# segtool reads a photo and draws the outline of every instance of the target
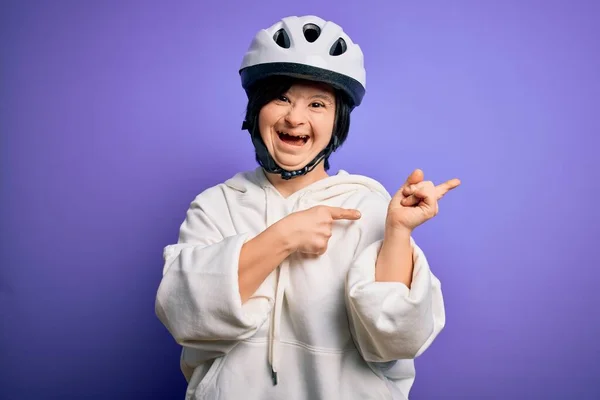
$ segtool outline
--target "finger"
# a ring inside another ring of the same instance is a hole
[[[313,253],[307,252],[300,252],[301,256],[305,259],[318,259],[320,256],[321,255],[317,252]]]
[[[428,193],[422,190],[417,190],[414,194],[407,197],[401,200],[401,205],[408,207],[416,206],[422,202],[429,205],[434,205],[434,196],[429,195]]]
[[[420,169],[415,169],[408,177],[404,183],[398,191],[394,195],[392,200],[397,201],[401,200],[406,196],[403,192],[404,188],[408,187],[408,186],[422,182],[424,178],[424,172]]]
[[[411,195],[401,200],[401,205],[409,207],[417,205],[421,200],[420,198],[414,195]]]
[[[435,187],[432,181],[422,181],[418,183],[406,186],[402,189],[402,193],[404,196],[408,196],[412,195],[418,190],[423,189],[430,190],[434,190]]]
[[[434,187],[432,182],[425,181],[417,184],[411,185],[403,189],[403,193],[406,197],[400,201],[403,206],[413,206],[419,204],[421,201],[425,201],[426,204],[434,204],[434,199],[436,195],[435,187]]]
[[[403,206],[414,206],[418,204],[421,200],[421,198],[417,197],[415,193],[418,187],[418,184],[414,185],[409,185],[401,189],[401,190],[403,197],[400,202]]]
[[[455,178],[436,186],[435,189],[437,199],[441,199],[447,192],[459,186],[461,182],[459,179]],[[420,183],[407,186],[402,189],[402,194],[406,197],[413,195],[418,188],[424,188],[425,182],[420,182]]]
[[[434,191],[429,188],[419,188],[411,195],[417,199],[418,199],[418,203],[424,202],[427,205],[434,206],[437,200],[435,196],[435,191]]]
[[[416,186],[414,185],[410,185],[403,187],[401,190],[403,196],[408,197],[406,196],[411,196],[415,191],[416,190]]]
[[[456,178],[449,180],[437,186],[436,187],[436,191],[437,199],[441,199],[443,196],[451,190],[456,188],[457,187],[461,184],[460,180]]]
[[[353,209],[349,209],[334,207],[330,207],[331,217],[335,220],[357,220],[361,218],[361,213],[357,210]]]

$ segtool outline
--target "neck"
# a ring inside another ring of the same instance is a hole
[[[329,175],[325,170],[322,162],[310,172],[304,175],[293,178],[289,180],[284,180],[279,174],[265,173],[266,176],[269,181],[281,195],[285,198],[317,181],[327,178]]]

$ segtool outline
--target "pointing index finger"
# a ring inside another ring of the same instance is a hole
[[[356,220],[360,218],[361,216],[360,212],[357,210],[353,209],[337,208],[333,207],[332,209],[331,207],[331,215],[334,220]]]
[[[436,191],[438,199],[442,198],[445,194],[451,190],[457,188],[461,183],[460,179],[454,178],[436,186]]]

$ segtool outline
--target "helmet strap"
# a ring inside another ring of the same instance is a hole
[[[248,122],[244,121],[241,128],[250,132],[252,142],[255,148],[257,161],[264,170],[269,173],[279,174],[283,180],[288,180],[305,175],[311,171],[321,162],[329,157],[333,151],[337,149],[339,145],[339,138],[334,133],[328,145],[320,152],[304,167],[298,170],[289,171],[279,166],[272,157],[268,151],[260,135],[252,133],[257,131],[251,128]]]

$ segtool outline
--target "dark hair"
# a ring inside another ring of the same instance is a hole
[[[284,93],[294,84],[302,80],[286,76],[273,76],[257,82],[247,91],[248,97],[248,101],[246,109],[245,124],[253,138],[261,140],[258,124],[258,117],[261,110],[264,106]],[[350,116],[351,110],[350,103],[345,92],[334,88],[336,107],[332,138],[336,136],[338,140],[337,148],[334,151],[344,143],[347,137],[350,125]],[[324,161],[325,170],[329,169],[328,156]],[[258,163],[258,154],[255,155]]]

